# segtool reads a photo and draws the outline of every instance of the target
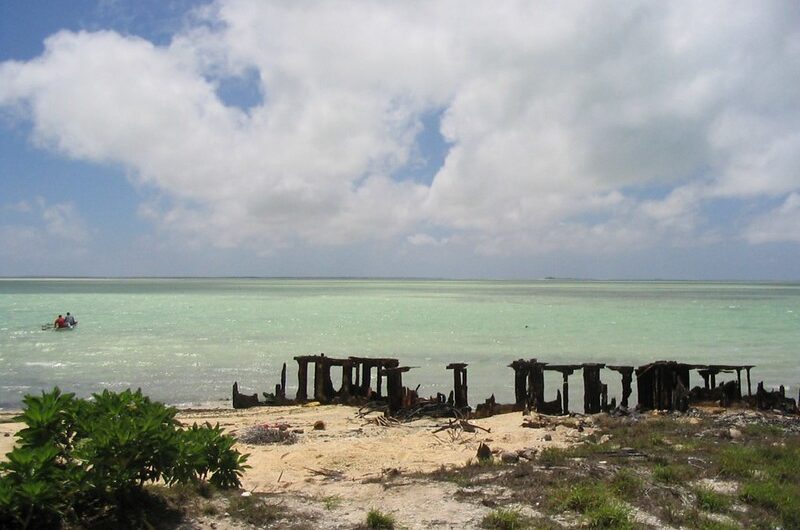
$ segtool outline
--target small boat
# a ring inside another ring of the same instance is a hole
[[[78,322],[76,322],[72,325],[66,325],[62,327],[57,327],[53,324],[42,324],[41,328],[43,332],[49,330],[60,331],[65,331],[72,330],[77,326]]]

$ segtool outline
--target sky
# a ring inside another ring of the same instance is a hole
[[[255,276],[659,279],[800,281],[800,5],[797,1],[459,1],[116,0],[3,0],[0,13],[0,276]]]

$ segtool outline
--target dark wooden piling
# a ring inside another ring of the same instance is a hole
[[[582,363],[584,384],[584,412],[588,414],[594,414],[602,411],[602,383],[600,379],[600,370],[606,365],[601,363]]]
[[[403,403],[405,396],[402,380],[402,374],[410,370],[410,367],[387,367],[380,371],[379,375],[387,377],[388,411],[390,416],[396,415],[403,407]]]
[[[522,359],[518,359],[509,365],[515,372],[514,386],[515,390],[515,405],[521,409],[525,407],[528,399],[528,389],[527,384],[528,380],[529,362]]]
[[[543,366],[543,370],[548,371],[555,371],[561,373],[562,377],[561,406],[562,410],[561,411],[562,414],[569,414],[569,383],[568,378],[577,370],[581,369],[582,365],[578,364],[570,365],[555,365],[547,364]]]
[[[276,398],[282,400],[286,400],[286,363],[283,363],[281,373],[280,387],[280,391],[276,393]]]
[[[616,371],[621,374],[622,380],[622,395],[620,405],[626,408],[629,406],[629,398],[632,393],[632,375],[634,370],[634,366],[606,366],[611,370]]]
[[[446,369],[453,370],[454,384],[454,388],[453,392],[454,398],[454,404],[455,408],[463,410],[469,408],[468,401],[467,372],[466,367],[469,366],[465,363],[451,363],[446,366]]]
[[[543,367],[545,363],[538,362],[537,359],[531,359],[529,362],[528,375],[527,403],[531,410],[540,411],[544,403],[544,384]]]
[[[259,405],[257,394],[247,395],[241,394],[239,391],[238,382],[234,382],[232,389],[232,405],[234,409],[248,408]]]
[[[293,358],[298,364],[298,389],[296,395],[296,400],[299,402],[305,402],[308,398],[307,390],[308,368],[308,363],[315,357],[311,356],[299,356]]]

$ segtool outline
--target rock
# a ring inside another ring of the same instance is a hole
[[[477,452],[476,456],[479,461],[486,461],[492,459],[492,454],[491,450],[488,445],[484,444],[485,443],[480,443]]]
[[[313,429],[316,430],[325,430],[326,426],[324,421],[320,420],[317,420],[313,425]]]
[[[536,449],[525,449],[517,451],[517,454],[519,457],[527,460],[532,461],[534,460],[538,452]]]
[[[519,455],[513,452],[504,451],[500,454],[500,458],[503,463],[517,463],[519,460]]]
[[[605,434],[601,436],[599,440],[599,443],[602,444],[608,443],[611,439],[611,435]]]
[[[549,434],[545,434],[543,438],[544,441],[552,441],[552,436]]]
[[[304,430],[302,429],[293,429],[291,432],[295,434],[303,434],[304,432]]]
[[[742,432],[739,430],[734,428],[730,428],[727,433],[729,438],[733,440],[737,440],[742,438]]]

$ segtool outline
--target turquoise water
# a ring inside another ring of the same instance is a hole
[[[800,341],[800,285],[655,282],[470,281],[219,279],[86,279],[53,280],[3,279],[0,288],[0,408],[18,408],[23,395],[57,386],[84,396],[105,388],[140,387],[153,398],[180,405],[203,404],[228,399],[235,379],[248,392],[273,391],[283,361],[288,363],[289,395],[296,391],[294,356],[323,352],[330,356],[393,356],[412,368],[403,381],[425,396],[451,390],[452,374],[444,368],[450,362],[468,362],[470,404],[475,404],[493,393],[502,401],[513,401],[513,372],[506,366],[516,358],[534,358],[551,363],[600,362],[637,365],[663,358],[699,363],[754,364],[753,378],[770,386],[787,385],[794,396],[800,376],[796,358]],[[41,331],[41,325],[70,310],[80,322],[76,330],[63,332]],[[580,374],[570,378],[572,408],[581,408]],[[561,377],[548,375],[547,399],[553,398]],[[603,372],[613,394],[618,387],[616,372]]]

